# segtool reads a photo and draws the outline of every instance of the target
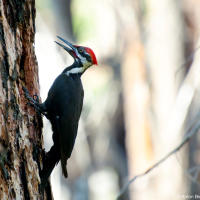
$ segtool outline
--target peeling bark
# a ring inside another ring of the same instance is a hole
[[[48,192],[42,195],[39,190],[40,177],[39,176],[39,171],[42,166],[42,156],[43,152],[42,147],[43,142],[41,129],[42,127],[42,123],[41,116],[36,114],[33,108],[28,106],[22,89],[22,85],[26,87],[31,94],[39,94],[38,68],[34,50],[35,18],[35,0],[0,0],[0,200],[15,199],[51,199],[51,192]]]

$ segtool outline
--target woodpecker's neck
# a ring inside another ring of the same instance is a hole
[[[77,75],[81,76],[84,72],[85,70],[81,63],[76,62],[75,61],[72,65],[64,69],[64,71],[62,73],[68,76],[73,75]]]

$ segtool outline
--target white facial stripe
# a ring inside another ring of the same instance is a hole
[[[65,73],[68,77],[70,74],[74,74],[83,73],[86,69],[92,65],[87,59],[79,54],[81,56],[79,57],[83,66],[81,67],[73,68]]]
[[[67,74],[65,75],[69,76],[71,74],[76,74],[81,73],[85,70],[84,69],[83,67],[78,67],[80,68],[73,68],[65,73]]]

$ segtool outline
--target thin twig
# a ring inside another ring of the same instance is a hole
[[[195,48],[193,52],[187,57],[186,61],[182,64],[181,65],[176,71],[175,73],[175,77],[176,77],[180,70],[185,69],[183,67],[191,61],[193,60],[196,53],[200,48],[200,46],[196,47],[198,48]]]
[[[118,200],[119,200],[131,184],[136,181],[136,179],[140,178],[151,172],[151,171],[157,167],[161,164],[171,156],[177,152],[190,140],[192,136],[196,134],[200,128],[200,119],[198,123],[195,123],[191,126],[190,127],[187,132],[186,135],[180,144],[174,149],[167,154],[152,166],[149,168],[144,172],[135,176],[129,181],[128,182],[121,190],[117,197]],[[198,117],[197,119],[199,119]]]

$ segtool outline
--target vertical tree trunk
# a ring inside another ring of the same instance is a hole
[[[53,9],[52,9],[54,16],[54,29],[51,31],[53,31],[58,35],[62,35],[63,38],[64,36],[70,40],[75,41],[72,25],[72,17],[71,6],[72,0],[60,0],[54,1],[56,0],[51,0],[52,6]],[[56,26],[56,31],[55,29]]]
[[[179,72],[176,76],[177,71],[183,62],[184,54],[184,38],[183,19],[181,11],[181,1],[165,0],[161,1],[157,0],[152,0],[147,3],[146,26],[146,30],[148,30],[148,34],[146,36],[146,53],[148,66],[150,70],[151,86],[151,92],[152,96],[151,101],[153,116],[153,132],[154,155],[156,160],[160,159],[164,155],[172,149],[182,140],[182,136],[179,124],[181,118],[175,111],[179,105],[175,103],[177,96],[177,91],[183,75]],[[178,159],[170,159],[157,169],[158,174],[154,179],[155,186],[153,192],[155,198],[164,200],[171,199],[176,199],[179,194],[183,194],[186,192],[186,180],[183,174],[183,168],[184,170],[187,155],[186,151],[182,154],[178,153]],[[174,173],[176,178],[172,179]],[[184,116],[182,112],[180,116]]]
[[[147,166],[151,165],[153,158],[153,147],[151,135],[151,130],[149,118],[149,101],[150,97],[149,95],[147,73],[145,66],[145,59],[144,44],[142,40],[142,30],[140,26],[140,22],[142,14],[140,1],[134,1],[136,2],[129,1],[129,10],[132,6],[132,11],[134,14],[132,17],[132,22],[131,27],[126,20],[126,28],[124,32],[126,33],[126,47],[124,51],[124,57],[121,68],[122,74],[123,93],[124,103],[125,122],[126,128],[126,145],[127,149],[128,157],[129,174],[130,178],[146,170]],[[144,188],[143,184],[137,183],[132,185],[131,186],[129,191],[130,195],[130,199],[147,199],[151,199],[150,193],[152,188],[146,185],[145,192],[139,192],[141,186]]]
[[[42,123],[41,118],[31,107],[26,104],[27,103],[21,86],[27,87],[31,94],[39,93],[38,68],[34,50],[35,18],[35,0],[25,0],[0,0],[0,200],[15,199],[44,199],[51,198],[51,194],[43,196],[39,190],[40,179],[39,174],[40,165],[42,162],[42,138],[41,131]]]
[[[181,79],[181,73],[175,76],[176,72],[179,67],[184,56],[184,48],[181,12],[179,2],[168,0],[159,1],[157,0],[146,1],[134,1],[133,6],[135,17],[132,18],[132,26],[128,25],[124,32],[126,33],[127,44],[124,53],[124,61],[122,64],[122,76],[126,132],[126,141],[129,163],[129,173],[131,177],[145,171],[151,164],[152,160],[158,160],[176,145],[182,139],[182,135],[178,133],[177,128],[178,126],[176,121],[172,121],[173,111],[175,104],[176,93]],[[182,194],[186,189],[186,181],[182,175],[183,172],[176,160],[169,160],[159,168],[153,176],[146,176],[142,179],[135,182],[130,186],[130,195],[131,199],[163,199],[173,199],[175,195]],[[176,173],[176,179],[172,180],[171,175]],[[183,156],[179,154],[179,160],[182,160]],[[151,117],[152,121],[148,119],[151,114],[153,114]]]

